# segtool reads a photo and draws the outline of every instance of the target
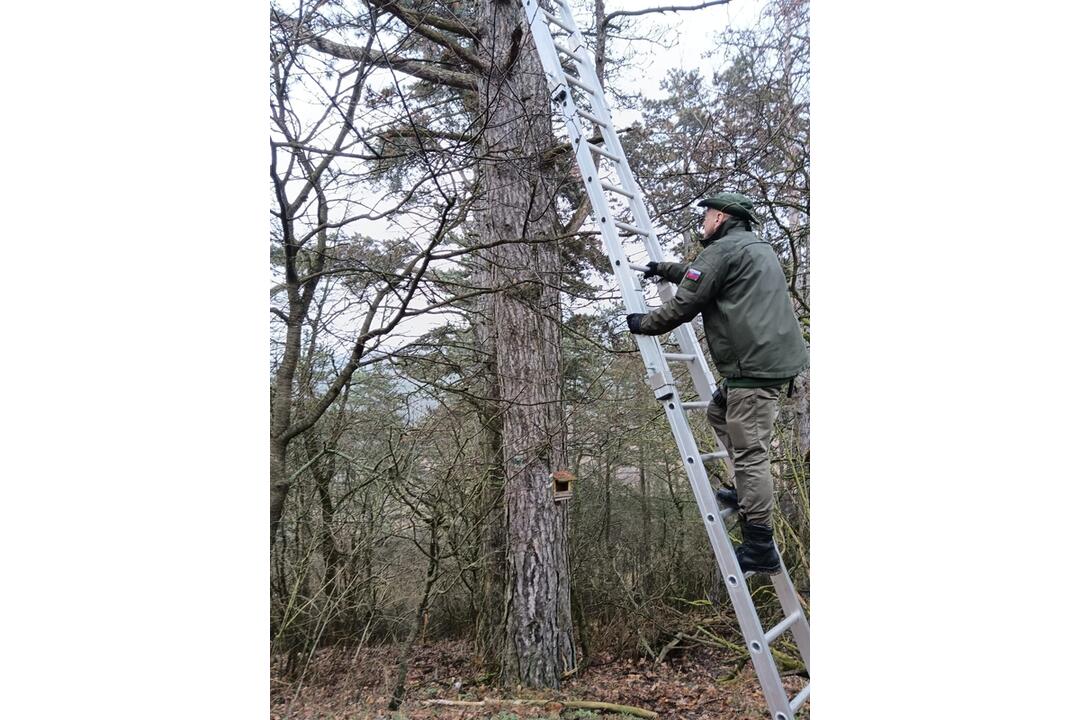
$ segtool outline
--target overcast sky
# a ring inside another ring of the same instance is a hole
[[[717,59],[704,57],[713,48],[716,33],[732,28],[749,26],[756,20],[765,4],[762,0],[733,0],[728,4],[710,7],[699,10],[646,15],[638,18],[639,22],[670,29],[671,34],[679,39],[677,43],[670,51],[655,47],[655,58],[646,65],[640,82],[643,92],[654,96],[660,94],[660,82],[670,69],[680,67],[685,69],[696,68],[706,75],[710,74]],[[659,3],[649,0],[622,0],[607,3],[605,7],[608,13],[620,10],[632,10],[656,7]],[[674,6],[697,4],[691,1],[680,0],[669,3]]]

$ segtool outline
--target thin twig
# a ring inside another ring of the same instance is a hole
[[[717,5],[727,4],[730,0],[712,0],[693,6],[669,6],[632,11],[617,11],[609,14],[604,18],[603,27],[606,27],[615,18],[621,16],[638,16],[651,13],[659,13],[697,10]]]

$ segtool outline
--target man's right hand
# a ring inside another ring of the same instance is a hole
[[[648,279],[652,277],[661,277],[658,267],[658,263],[654,261],[647,262],[647,268],[643,275],[643,279]]]
[[[728,404],[728,390],[725,378],[717,387],[712,396],[712,403],[716,405],[718,409],[718,415],[726,420],[726,416]]]

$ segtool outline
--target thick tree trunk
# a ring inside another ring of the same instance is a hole
[[[503,682],[534,687],[559,687],[561,674],[575,666],[570,600],[566,506],[554,503],[550,475],[567,465],[561,399],[560,345],[559,252],[554,243],[535,243],[556,233],[553,168],[542,164],[543,153],[552,146],[551,107],[545,78],[519,3],[485,0],[486,54],[494,70],[480,85],[481,106],[488,109],[484,133],[485,159],[482,173],[487,204],[486,230],[492,240],[509,240],[493,252],[492,278],[496,286],[512,286],[493,297],[493,327],[500,400],[503,404],[502,426],[507,542]]]

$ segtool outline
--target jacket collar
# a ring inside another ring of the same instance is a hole
[[[712,235],[702,240],[702,247],[706,246],[720,239],[734,229],[743,227],[745,221],[734,217],[730,217],[722,223]]]

